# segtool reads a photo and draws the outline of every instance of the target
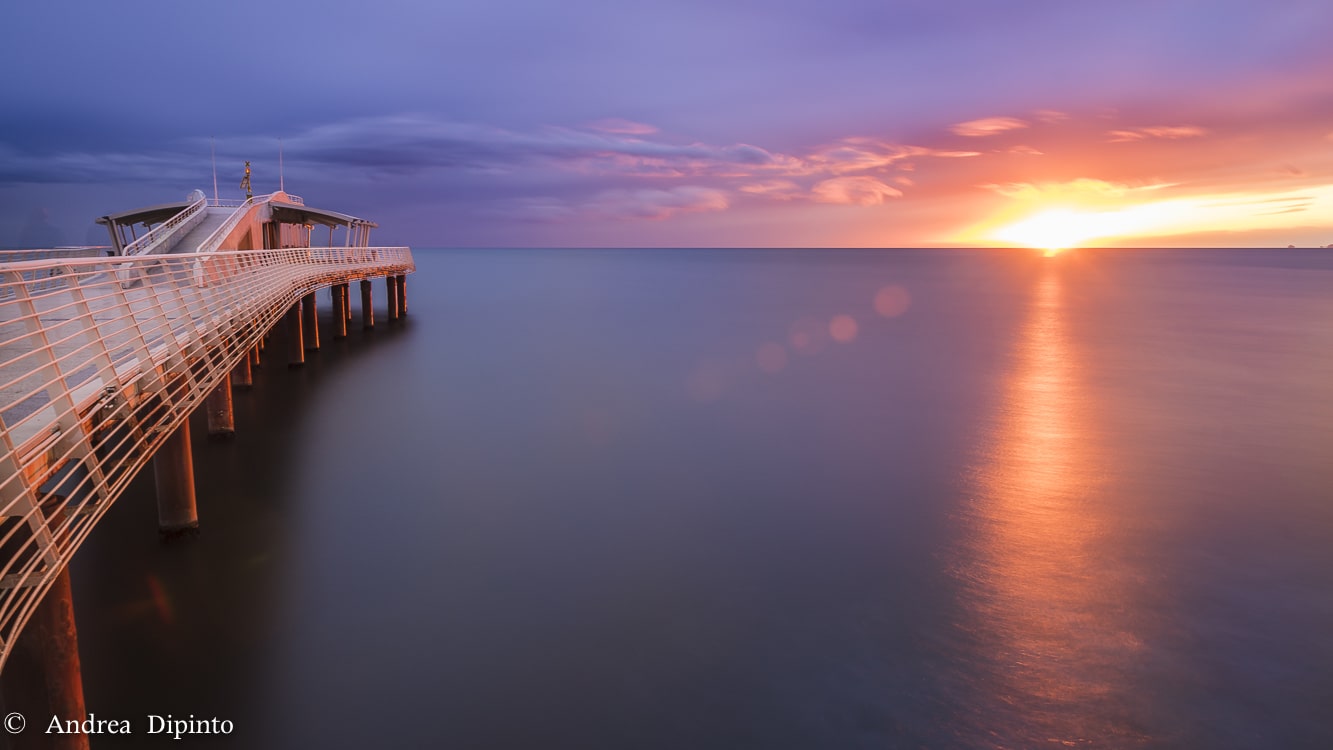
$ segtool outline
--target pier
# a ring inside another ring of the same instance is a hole
[[[187,419],[198,408],[206,409],[210,437],[225,439],[233,433],[232,391],[251,387],[250,368],[261,360],[282,362],[283,355],[263,345],[276,325],[290,326],[285,365],[299,368],[319,347],[317,294],[333,305],[333,338],[348,336],[352,284],[359,284],[365,329],[374,325],[371,282],[384,285],[386,321],[406,314],[405,278],[416,269],[409,248],[368,246],[371,221],[306,207],[298,197],[277,193],[225,204],[195,195],[191,201],[101,219],[113,236],[112,254],[72,251],[0,253],[0,671],[35,672],[31,698],[45,701],[48,714],[82,704],[66,563],[131,480],[151,462],[157,489],[160,531],[165,538],[192,534],[207,514],[208,497],[193,486],[192,454],[208,445],[190,445]],[[343,246],[309,247],[315,226],[346,230]],[[157,224],[148,234],[134,236],[134,223]],[[36,696],[42,683],[51,696]],[[9,711],[16,697],[6,690]]]

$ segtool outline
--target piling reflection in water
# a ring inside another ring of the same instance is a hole
[[[1081,744],[1139,732],[1118,719],[1128,690],[1122,670],[1138,643],[1124,615],[1131,593],[1122,586],[1123,576],[1107,573],[1114,532],[1098,493],[1106,474],[1094,400],[1089,396],[1065,302],[1071,291],[1065,268],[1047,267],[1037,279],[1027,319],[1018,334],[1011,373],[1003,385],[1000,411],[983,443],[959,569],[962,580],[965,635],[984,664],[967,665],[982,677],[983,703],[997,702],[1009,708],[990,715],[1013,717],[1013,727],[979,726],[975,730],[1024,747],[1057,742]]]

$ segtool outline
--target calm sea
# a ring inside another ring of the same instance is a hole
[[[667,748],[1333,748],[1333,255],[1323,251],[1077,251],[1048,259],[1020,251],[646,250],[417,251],[406,322],[332,341],[302,370],[286,369],[280,333],[251,392],[236,396],[236,439],[214,444],[194,425],[202,535],[184,543],[159,545],[150,471],[137,481],[77,555],[72,568],[88,708],[104,719],[168,714],[233,720],[232,747]]]

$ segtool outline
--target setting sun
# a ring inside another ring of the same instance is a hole
[[[1048,255],[1077,245],[1097,235],[1096,229],[1090,220],[1095,216],[1067,209],[1052,209],[999,229],[994,233],[994,237],[1006,242],[1046,250]]]

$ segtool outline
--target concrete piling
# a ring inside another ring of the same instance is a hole
[[[395,276],[385,276],[385,286],[387,298],[387,312],[389,321],[394,321],[398,319],[398,309],[399,311],[397,291],[398,288]]]
[[[253,350],[251,348],[245,354],[233,369],[231,375],[231,385],[239,390],[248,390],[253,386],[252,365]]]
[[[407,312],[406,283],[406,275],[397,276],[397,291],[398,317],[405,317]]]
[[[286,315],[288,346],[288,368],[299,367],[304,364],[304,348],[303,341],[301,304],[298,300],[289,310]]]
[[[304,343],[304,349],[312,351],[319,349],[319,340],[316,296],[313,291],[304,296],[302,300]]]
[[[362,315],[362,328],[368,330],[374,327],[374,321],[373,298],[371,280],[367,279],[361,279],[360,284]]]
[[[210,437],[230,437],[235,433],[234,422],[233,403],[231,389],[231,376],[227,373],[222,380],[208,395],[205,400],[205,407],[208,425],[208,433]]]
[[[348,330],[345,303],[346,287],[340,284],[330,286],[334,328],[333,335],[335,339],[347,338]]]
[[[159,514],[159,529],[162,534],[169,537],[191,532],[197,529],[198,523],[193,472],[189,424],[187,420],[176,427],[174,431],[158,449],[153,458],[153,465]]]
[[[86,717],[69,572],[67,568],[60,572],[14,643],[0,681],[3,709],[7,716],[17,714],[27,718],[27,730],[6,735],[9,747],[19,750],[31,748],[56,748],[60,750],[88,750],[88,735],[83,733],[47,734],[43,723],[53,716],[80,721]],[[50,527],[58,527],[63,521],[63,511],[57,511],[49,520]],[[5,729],[12,733],[14,728],[7,723]]]

